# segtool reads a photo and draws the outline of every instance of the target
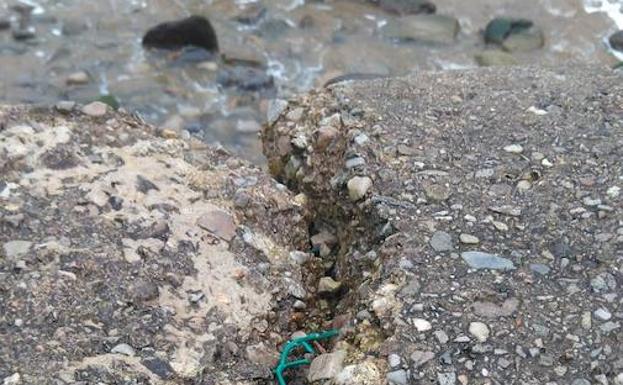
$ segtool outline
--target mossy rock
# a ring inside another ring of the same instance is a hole
[[[502,44],[506,38],[513,34],[516,34],[526,30],[533,26],[533,22],[526,19],[519,19],[500,17],[490,21],[486,27],[484,34],[485,43]]]

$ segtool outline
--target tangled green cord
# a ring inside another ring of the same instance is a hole
[[[303,337],[292,339],[285,344],[282,350],[278,366],[273,370],[277,378],[279,385],[288,385],[283,376],[284,371],[291,368],[306,365],[310,365],[311,361],[308,359],[296,359],[293,361],[288,362],[288,355],[295,349],[302,347],[306,353],[316,354],[316,352],[310,343],[314,341],[329,339],[338,335],[339,331],[335,329],[319,333],[312,333]]]

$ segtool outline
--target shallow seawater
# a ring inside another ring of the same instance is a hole
[[[263,163],[258,134],[269,100],[276,97],[285,98],[322,84],[337,76],[354,73],[400,75],[426,70],[455,69],[477,67],[475,55],[486,50],[481,31],[494,16],[506,16],[530,19],[544,33],[544,47],[524,52],[512,52],[516,61],[554,66],[574,62],[612,66],[618,59],[607,44],[607,36],[623,27],[622,1],[602,0],[434,0],[438,14],[456,18],[461,28],[455,38],[436,41],[388,38],[389,29],[402,22],[401,18],[363,0],[270,0],[264,1],[242,0],[55,0],[23,1],[35,7],[29,19],[22,19],[13,8],[17,1],[0,0],[0,20],[9,18],[12,28],[0,30],[0,101],[12,103],[52,103],[65,99],[88,102],[110,94],[127,110],[139,113],[148,121],[161,126],[187,131],[210,143],[220,143],[234,152],[259,164]],[[216,28],[223,59],[198,50],[171,52],[144,50],[140,38],[149,28],[159,23],[186,17],[193,14],[206,15]],[[12,31],[20,27],[34,29],[34,38],[21,41],[14,39]],[[88,76],[77,84],[68,84],[68,77],[84,71]]]

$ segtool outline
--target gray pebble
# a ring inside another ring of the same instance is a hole
[[[430,240],[430,244],[433,249],[438,252],[448,251],[453,250],[453,246],[452,239],[451,235],[446,232],[442,231],[438,231],[433,234]]]
[[[514,270],[515,268],[513,262],[508,259],[504,258],[491,254],[483,252],[477,251],[463,252],[461,256],[466,263],[472,268],[477,269],[509,270]]]

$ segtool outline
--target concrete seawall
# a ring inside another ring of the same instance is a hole
[[[292,382],[344,385],[411,384],[623,384],[623,203],[623,87],[617,71],[584,68],[548,69],[510,67],[459,72],[422,73],[412,77],[336,83],[285,103],[274,103],[262,136],[272,175],[214,148],[167,130],[159,131],[135,117],[96,107],[0,107],[0,340],[0,379],[5,384],[270,384],[279,349],[294,333],[340,328],[340,336],[324,346],[329,350],[308,368],[290,373]]]

